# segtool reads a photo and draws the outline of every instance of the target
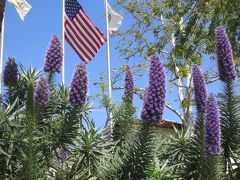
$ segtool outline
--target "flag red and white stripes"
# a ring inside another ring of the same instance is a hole
[[[64,22],[65,28],[65,38],[70,45],[78,55],[82,61],[86,64],[87,63],[94,58],[98,51],[104,43],[106,40],[105,36],[100,31],[92,22],[86,14],[79,3],[75,0],[66,0],[65,3],[65,24]]]

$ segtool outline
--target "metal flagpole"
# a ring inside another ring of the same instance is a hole
[[[4,31],[5,27],[4,29],[5,23],[5,12],[3,15],[2,25],[1,40],[1,47],[0,62],[0,95],[2,92],[2,71],[3,67],[2,69],[3,65],[3,57],[4,43]]]
[[[111,81],[111,74],[110,59],[110,50],[109,35],[109,25],[108,20],[109,22],[108,11],[107,4],[107,0],[105,0],[106,17],[106,21],[107,37],[107,43],[106,41],[107,45],[107,60],[108,76],[108,85],[109,97],[111,100],[112,96],[112,92]]]
[[[110,50],[109,35],[109,25],[108,21],[109,23],[108,11],[107,4],[107,0],[105,0],[106,21],[106,25],[107,41],[107,62],[108,78],[108,91],[110,101],[112,98],[112,91],[111,76],[111,71],[110,56]],[[109,119],[110,117],[110,126],[112,127],[113,124],[112,119],[112,114],[110,111],[109,117],[110,115]]]
[[[63,0],[62,3],[62,45],[63,51],[62,66],[62,84],[65,85],[65,39],[64,35],[65,31],[64,21],[65,13],[65,0]]]

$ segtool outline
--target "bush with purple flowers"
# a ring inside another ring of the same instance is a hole
[[[139,106],[133,107],[133,94],[139,95],[138,100],[142,101],[143,88],[137,88],[137,77],[135,83],[132,71],[128,66],[125,70],[125,86],[122,98],[123,102],[117,109],[113,99],[107,98],[105,82],[100,82],[101,92],[89,97],[91,101],[100,97],[102,103],[96,104],[106,109],[105,125],[101,126],[100,133],[90,115],[92,111],[99,112],[88,104],[88,75],[86,65],[77,65],[70,85],[58,85],[53,78],[53,74],[61,71],[63,51],[61,43],[57,36],[53,36],[45,56],[44,72],[31,68],[27,72],[20,64],[21,72],[19,76],[15,58],[9,58],[4,72],[3,81],[6,88],[1,90],[4,96],[0,96],[0,179],[37,179],[41,178],[46,179],[135,179],[208,179],[212,180],[227,179],[240,179],[240,166],[238,162],[240,158],[240,106],[239,95],[235,89],[236,72],[231,45],[224,27],[220,26],[216,30],[216,50],[220,80],[225,90],[221,93],[216,92],[208,96],[206,84],[219,79],[215,74],[211,78],[212,72],[203,73],[200,68],[200,59],[192,60],[203,55],[198,53],[202,47],[196,50],[196,56],[185,56],[185,45],[182,50],[177,50],[173,37],[171,45],[175,47],[171,53],[150,45],[147,54],[158,52],[165,52],[162,58],[169,57],[163,61],[154,53],[150,58],[150,66],[148,80],[143,99],[143,106],[138,120]],[[169,95],[177,95],[180,102],[170,96],[169,101],[179,105],[179,109],[175,109],[169,102],[166,106],[167,87],[170,84],[174,85]],[[163,119],[165,105],[172,121],[179,118],[185,126],[177,122],[173,122]],[[174,76],[167,82],[165,71],[165,66]],[[191,120],[197,118],[194,131]],[[136,68],[143,68],[141,64],[130,65]],[[192,98],[193,94],[196,107],[196,112],[193,107]],[[95,121],[103,122],[101,115]],[[173,35],[176,39],[180,30]],[[185,32],[179,36],[187,35],[187,27]],[[122,90],[122,88],[115,85],[116,89]],[[143,79],[140,83],[147,83]],[[88,41],[85,36],[82,40]],[[208,85],[209,91],[213,90]],[[186,40],[186,46],[190,45]],[[116,78],[121,76],[122,72]],[[145,78],[143,73],[141,77]]]

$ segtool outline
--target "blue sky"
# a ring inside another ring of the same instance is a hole
[[[33,7],[26,17],[24,22],[21,21],[16,11],[12,5],[6,2],[5,21],[4,62],[3,67],[6,61],[9,56],[16,58],[17,62],[23,64],[24,67],[28,69],[31,65],[35,68],[42,68],[44,64],[44,58],[46,50],[52,35],[56,34],[61,39],[62,27],[62,4],[61,0],[56,1],[50,0],[28,0],[29,4]],[[106,43],[100,50],[96,57],[92,61],[88,63],[87,68],[89,75],[89,95],[93,96],[100,92],[93,84],[94,80],[99,78],[99,74],[102,72],[107,72]],[[87,1],[85,0],[78,0],[87,14],[98,28],[105,34],[106,34],[105,20],[103,16],[104,11],[104,0]],[[65,40],[65,72],[66,86],[70,84],[73,73],[75,69],[75,65],[81,63],[81,61]],[[118,38],[110,38],[111,54],[111,65],[112,69],[120,67],[124,63],[126,63],[115,48],[118,44]],[[98,109],[97,112],[93,113],[93,117],[98,127],[103,126],[106,117],[104,109]],[[172,86],[168,86],[168,95],[167,102],[171,103],[174,107],[179,107],[178,102],[174,101],[177,97],[173,97],[174,91],[171,95],[169,90]],[[147,87],[147,71],[142,79],[137,81],[136,84],[140,87]],[[121,30],[126,30],[133,20],[125,17]],[[120,103],[122,91],[114,91],[113,94],[114,101]],[[168,110],[166,108],[164,117],[168,119],[177,120],[176,116]],[[138,109],[137,113],[139,117],[142,104],[142,101],[135,97],[135,105]],[[113,5],[117,1],[109,0],[109,4]],[[205,66],[208,66],[213,62],[205,61]],[[98,102],[94,102],[94,106],[98,108]],[[60,80],[61,75],[59,74],[56,80]],[[130,65],[135,62],[133,60]],[[215,88],[218,87],[214,85]]]

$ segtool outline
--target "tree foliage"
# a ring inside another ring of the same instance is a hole
[[[135,0],[125,1],[127,0],[118,0],[117,4],[124,14],[126,18],[132,18],[129,28],[117,34],[120,39],[117,48],[123,57],[127,60],[134,60],[134,67],[138,70],[140,66],[144,70],[145,59],[154,52],[160,53],[164,60],[164,65],[168,68],[170,77],[169,82],[177,91],[173,94],[178,101],[182,111],[178,111],[178,107],[166,106],[169,110],[176,114],[186,127],[191,126],[193,121],[192,114],[192,107],[193,103],[192,98],[192,90],[193,92],[191,73],[191,67],[192,63],[201,64],[206,58],[215,60],[214,51],[215,53],[215,28],[223,23],[226,28],[232,44],[237,67],[240,61],[239,24],[238,25],[239,16],[238,12],[240,8],[240,0],[235,0],[224,1],[222,0],[207,1],[197,0],[192,1],[186,0],[168,0],[164,1],[152,0],[143,1]],[[206,71],[207,83],[216,82],[219,78],[214,71]],[[122,89],[117,82],[114,89]],[[136,93],[141,95],[141,91],[137,92],[140,88],[136,88]],[[117,76],[123,71],[120,69],[116,76]],[[137,63],[135,59],[140,59]]]

